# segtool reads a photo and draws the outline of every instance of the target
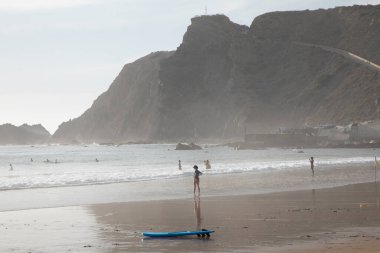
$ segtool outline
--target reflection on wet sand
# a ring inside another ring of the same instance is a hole
[[[140,252],[241,252],[284,252],[283,245],[288,245],[288,252],[305,252],[297,248],[313,242],[318,249],[313,252],[324,252],[329,250],[325,247],[335,247],[337,252],[359,252],[354,250],[346,251],[347,248],[367,245],[371,243],[368,248],[378,248],[380,243],[379,234],[380,214],[375,201],[378,199],[376,185],[372,183],[367,183],[334,188],[318,189],[300,191],[241,196],[203,197],[202,210],[200,197],[184,199],[159,201],[117,203],[88,206],[91,216],[96,217],[97,225],[92,224],[94,231],[98,233],[97,241],[88,241],[81,247],[89,245],[93,246],[91,250],[99,249],[101,253]],[[198,238],[194,236],[158,239],[146,239],[141,236],[142,231],[186,231],[203,228],[217,231],[209,238]],[[340,242],[337,244],[326,244],[318,242]],[[344,244],[340,243],[349,238]]]
[[[314,189],[312,189],[312,199],[313,207],[317,206],[316,205],[316,190]]]
[[[76,207],[46,208],[0,212],[0,218],[1,222],[0,227],[1,234],[0,245],[0,252],[13,252],[17,253],[26,252],[76,252],[80,253],[85,252],[89,252],[90,247],[92,252],[104,252],[104,248],[109,246],[109,242],[98,239],[98,229],[96,217],[84,207]]]
[[[196,230],[201,230],[202,224],[201,212],[200,201],[200,197],[194,197],[194,210],[196,221]]]
[[[195,195],[194,200],[194,210],[196,221],[196,229],[194,230],[198,231],[202,230],[203,231],[207,229],[202,228],[202,217],[201,212],[200,199],[199,195],[197,198]],[[201,234],[203,235],[198,234],[197,237],[200,238],[204,238],[208,239],[210,238],[210,234]]]

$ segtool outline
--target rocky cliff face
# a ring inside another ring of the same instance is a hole
[[[251,132],[271,132],[279,127],[323,124],[328,123],[346,123],[377,118],[380,110],[380,69],[369,67],[370,62],[380,64],[380,6],[353,6],[326,10],[291,12],[277,12],[265,14],[256,18],[250,27],[235,24],[223,15],[194,17],[184,36],[182,44],[173,52],[160,52],[151,54],[125,66],[108,91],[101,95],[81,117],[62,124],[54,135],[55,140],[67,142],[72,141],[86,142],[167,141],[231,139],[242,136],[245,126]]]
[[[13,144],[18,145],[22,145],[41,144],[46,143],[50,140],[51,134],[41,125],[32,125],[32,126],[25,124],[18,127],[10,124],[0,125],[0,145]]]
[[[250,31],[253,38],[267,43],[264,47],[268,48],[268,43],[281,44],[276,52],[282,54],[284,58],[272,54],[276,59],[272,58],[273,62],[279,62],[276,76],[286,79],[282,83],[276,81],[275,88],[284,87],[279,94],[287,94],[287,98],[283,96],[277,99],[289,105],[289,109],[295,112],[295,121],[301,123],[309,123],[313,125],[320,123],[346,123],[377,118],[379,110],[380,86],[379,71],[371,70],[364,65],[346,58],[341,55],[314,47],[306,47],[295,44],[294,42],[300,42],[327,46],[345,50],[351,52],[376,63],[380,64],[380,6],[355,6],[353,7],[343,7],[327,10],[297,12],[269,13],[256,18],[252,24]]]
[[[73,143],[84,142],[113,142],[117,143],[129,141],[146,141],[154,139],[157,125],[160,115],[158,111],[161,104],[162,88],[162,83],[158,77],[158,74],[162,60],[172,55],[172,52],[156,52],[148,55],[130,64],[126,64],[118,76],[113,82],[108,90],[97,98],[94,102],[91,108],[86,111],[81,117],[61,124],[56,132],[53,136],[53,141]]]

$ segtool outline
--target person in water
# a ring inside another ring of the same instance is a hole
[[[205,164],[206,169],[211,169],[211,166],[209,160],[207,160],[206,159]]]
[[[194,196],[196,192],[196,188],[198,188],[198,196],[200,196],[200,188],[199,183],[200,181],[199,176],[202,175],[202,171],[201,173],[198,169],[198,167],[199,166],[195,165],[193,167],[195,171],[194,172]]]
[[[178,162],[178,169],[181,170],[182,170],[181,161],[180,159]]]
[[[312,157],[311,156],[309,160],[310,162],[310,166],[312,173],[313,178],[314,176],[314,158]]]

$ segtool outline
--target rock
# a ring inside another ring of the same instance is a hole
[[[357,122],[377,118],[378,112],[380,73],[367,65],[346,57],[337,50],[345,50],[380,65],[380,55],[378,49],[380,42],[380,6],[367,6],[339,7],[327,10],[272,12],[256,17],[250,27],[234,23],[224,15],[193,17],[180,45],[174,52],[155,52],[125,66],[106,92],[100,95],[89,109],[77,118],[62,124],[53,136],[55,141],[62,142],[76,140],[81,143],[106,142],[118,143],[135,142],[170,142],[181,139],[224,141],[242,139],[245,127],[260,133],[276,132],[279,127],[295,127],[303,125],[336,124],[344,125],[350,122]]]
[[[44,144],[49,142],[51,136],[49,132],[41,125],[35,125],[29,126],[31,125],[24,124],[18,127],[11,124],[0,125],[0,145],[12,144],[19,145],[27,145],[40,144]]]
[[[200,150],[203,149],[199,146],[193,143],[188,144],[184,143],[178,143],[176,146],[175,150]]]

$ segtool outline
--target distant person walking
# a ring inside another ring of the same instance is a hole
[[[181,170],[182,170],[181,161],[180,159],[178,162],[178,169]]]
[[[200,196],[200,188],[199,183],[200,181],[199,176],[202,175],[202,171],[201,173],[198,169],[198,167],[199,166],[195,165],[192,167],[195,169],[194,174],[194,196],[196,192],[196,188],[198,188],[198,196]]]
[[[312,172],[312,176],[314,177],[314,158],[312,157],[309,158],[310,163],[310,167]]]
[[[10,171],[13,171],[13,166],[10,162],[9,167],[10,165]]]

